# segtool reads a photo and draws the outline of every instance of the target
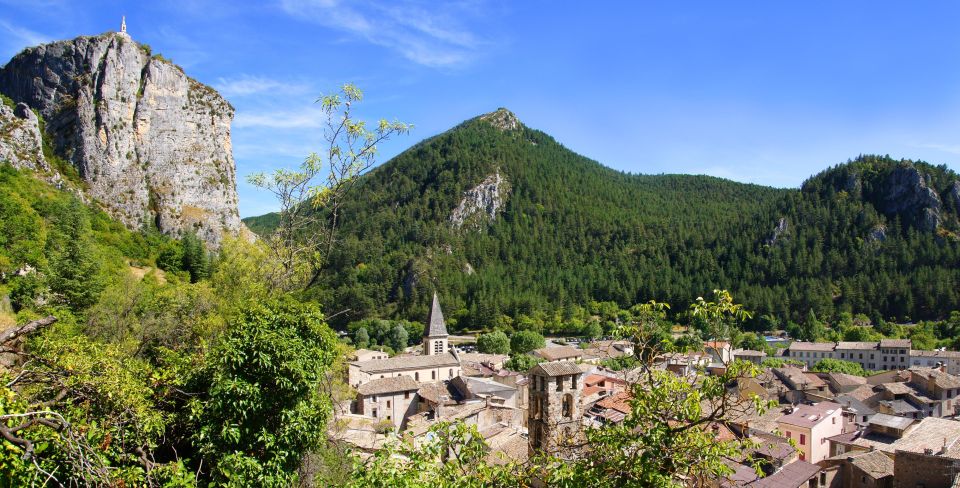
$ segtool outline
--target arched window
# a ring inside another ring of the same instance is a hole
[[[562,408],[562,416],[565,418],[571,418],[573,414],[573,396],[570,394],[566,394],[563,399]]]
[[[453,372],[452,368],[448,370],[448,377],[451,378],[453,377]]]

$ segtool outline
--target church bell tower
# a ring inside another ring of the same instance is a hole
[[[440,355],[445,354],[449,351],[448,340],[448,334],[437,294],[434,293],[431,309],[429,313],[424,331],[423,344],[423,355]]]

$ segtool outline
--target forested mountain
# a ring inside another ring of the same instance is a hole
[[[424,314],[429,291],[439,289],[460,328],[490,327],[502,317],[537,317],[557,328],[591,301],[612,301],[624,307],[652,299],[680,305],[718,288],[729,289],[756,314],[755,325],[773,326],[766,313],[780,320],[801,320],[811,308],[823,319],[845,311],[901,320],[940,317],[957,308],[960,253],[954,232],[957,226],[957,175],[945,168],[869,155],[823,172],[804,183],[801,191],[776,189],[704,176],[624,174],[572,152],[548,135],[520,124],[510,111],[502,110],[474,119],[420,143],[367,174],[346,203],[339,243],[321,284],[309,292],[330,311],[349,310],[343,321],[373,316],[416,319]]]

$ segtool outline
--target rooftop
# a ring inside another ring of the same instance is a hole
[[[835,372],[827,373],[828,380],[840,386],[848,386],[863,385],[867,383],[866,378],[859,376]]]
[[[842,342],[837,342],[836,350],[862,350],[877,349],[880,342],[873,341],[861,342]]]
[[[801,405],[797,407],[795,411],[779,419],[779,423],[801,427],[810,428],[818,424],[834,413],[838,411],[842,408],[839,404],[831,402],[822,402],[812,405]]]
[[[603,408],[616,410],[617,411],[626,414],[630,413],[632,409],[629,403],[632,397],[629,392],[620,392],[596,402],[596,406]]]
[[[530,370],[530,374],[536,374],[545,375],[549,377],[569,375],[579,375],[583,373],[580,368],[576,363],[569,361],[564,361],[560,362],[539,363]]]
[[[894,475],[894,462],[892,458],[881,451],[871,451],[853,457],[852,464],[876,480],[882,478]]]
[[[909,339],[884,339],[880,341],[880,348],[903,348],[910,349],[912,346],[912,341]]]
[[[536,350],[532,353],[548,361],[555,361],[575,358],[583,356],[583,350],[569,346],[560,346],[556,347],[547,347]]]
[[[934,417],[926,417],[915,424],[913,428],[906,431],[902,437],[898,438],[871,431],[858,431],[833,437],[831,441],[855,446],[865,450],[874,449],[890,453],[900,450],[917,453],[922,453],[927,449],[931,449],[939,454],[945,445],[947,449],[941,454],[952,459],[960,459],[960,422],[953,420]],[[907,425],[917,422],[916,420],[877,414],[871,420],[871,425],[880,421],[892,423],[902,422],[894,425]]]
[[[780,470],[770,476],[760,479],[750,486],[760,488],[796,488],[805,485],[812,478],[818,475],[821,469],[819,466],[807,462],[798,460],[785,466]]]
[[[419,389],[418,383],[408,376],[397,376],[388,378],[376,379],[361,385],[356,390],[362,395],[366,396],[409,391],[414,391]]]
[[[922,350],[911,350],[910,353],[911,356],[920,357],[925,357],[951,359],[960,359],[960,351],[956,351]]]
[[[766,353],[762,351],[751,350],[747,349],[737,350],[733,351],[734,356],[752,356],[761,357],[766,356]]]
[[[835,344],[831,342],[806,342],[798,341],[790,344],[789,349],[795,351],[834,351]]]
[[[459,360],[451,353],[436,355],[404,356],[378,360],[361,361],[350,363],[357,366],[360,370],[366,373],[377,373],[391,371],[397,371],[449,366],[456,366],[460,364]]]
[[[935,382],[936,386],[942,389],[953,389],[960,388],[960,377],[943,372],[938,369],[930,368],[910,368],[910,372],[913,380],[918,376],[926,380],[932,380]]]

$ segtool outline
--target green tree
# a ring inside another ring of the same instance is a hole
[[[285,299],[247,307],[231,324],[225,336],[211,351],[206,368],[195,386],[208,393],[190,402],[198,426],[193,439],[203,457],[203,470],[209,470],[215,483],[232,486],[288,486],[294,481],[301,457],[323,441],[331,411],[330,401],[321,388],[338,349],[336,336],[324,323],[322,314],[314,307]]]
[[[862,366],[858,363],[842,360],[829,358],[825,358],[820,360],[812,367],[812,371],[821,372],[835,372],[861,376],[867,376]]]
[[[492,354],[509,354],[511,349],[510,344],[510,340],[504,332],[500,331],[491,332],[479,335],[477,339],[477,347],[480,352]]]
[[[57,223],[54,256],[51,262],[51,273],[49,284],[52,291],[74,310],[82,310],[95,303],[105,284],[101,275],[99,260],[94,247],[90,241],[90,225],[86,210],[78,200],[72,198],[62,212]]]
[[[603,329],[599,322],[591,321],[586,326],[583,331],[585,336],[591,339],[595,339],[603,335]]]
[[[391,328],[389,337],[388,344],[393,350],[399,353],[404,351],[404,350],[408,345],[408,334],[407,330],[403,325],[398,323]]]
[[[182,268],[189,273],[191,282],[195,283],[208,277],[209,275],[209,258],[204,243],[193,233],[187,233],[182,240],[183,253],[182,254],[183,263]]]
[[[531,330],[522,330],[513,334],[513,335],[510,339],[510,349],[513,354],[524,354],[545,346],[545,338],[540,334]]]
[[[503,364],[505,368],[512,371],[524,372],[524,373],[528,371],[537,364],[541,363],[544,360],[529,354],[513,354],[508,361]]]
[[[353,343],[356,348],[366,348],[369,344],[369,335],[365,327],[359,328],[354,335]]]

